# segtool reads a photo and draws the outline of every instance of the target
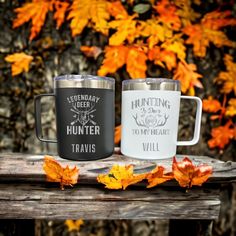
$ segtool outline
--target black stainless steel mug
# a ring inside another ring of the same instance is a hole
[[[114,145],[114,100],[115,80],[107,77],[100,77],[88,75],[65,75],[65,76],[54,77],[54,94],[43,94],[35,97],[35,108],[36,134],[39,140],[45,142],[57,142],[58,152],[59,156],[65,159],[89,161],[104,158],[109,156],[113,153]],[[57,140],[50,140],[46,139],[42,136],[41,119],[41,98],[44,96],[55,96],[56,119],[57,135]]]

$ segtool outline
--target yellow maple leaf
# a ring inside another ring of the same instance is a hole
[[[66,219],[65,224],[68,228],[69,233],[70,232],[74,231],[78,231],[76,232],[80,231],[81,225],[85,224],[83,223],[85,222],[81,219],[77,219],[79,220],[67,220]]]
[[[105,0],[73,0],[67,19],[71,19],[71,21],[70,25],[72,32],[72,36],[74,36],[79,35],[88,24],[91,23],[92,27],[97,31],[102,33],[105,35],[109,34],[108,33],[108,25],[107,21],[110,17],[108,10],[108,2]]]
[[[231,55],[226,54],[224,57],[224,62],[226,67],[226,71],[220,72],[217,78],[215,79],[216,83],[220,84],[223,86],[221,90],[221,92],[227,94],[233,91],[236,96],[236,63],[232,61],[234,60],[233,59]]]
[[[134,174],[133,171],[133,165],[119,166],[121,165],[113,165],[108,174],[102,174],[98,175],[97,180],[100,183],[104,184],[106,188],[111,189],[121,189],[125,190],[129,185],[137,183],[143,180],[146,176],[146,174]]]
[[[75,165],[74,168],[69,168],[69,166],[63,167],[56,161],[50,156],[45,156],[44,159],[43,170],[45,171],[46,175],[47,181],[52,182],[59,182],[62,190],[64,189],[64,186],[72,186],[77,183],[78,180],[79,170]]]
[[[201,83],[198,79],[203,77],[201,75],[197,73],[196,72],[197,68],[195,64],[187,64],[187,62],[185,61],[180,61],[177,66],[173,79],[175,80],[179,80],[181,83],[181,90],[183,93],[187,93],[187,91],[189,95],[195,95],[194,86],[197,87],[201,88],[203,87]]]
[[[137,28],[138,21],[133,19],[137,16],[137,14],[133,14],[135,15],[129,16],[125,19],[116,20],[109,22],[109,27],[117,30],[114,34],[113,33],[109,39],[109,45],[118,46],[118,45],[122,45],[125,40],[126,40],[130,43],[133,43],[134,39],[140,36],[139,35]]]
[[[164,42],[168,39],[172,38],[173,36],[173,31],[164,25],[160,23],[157,19],[153,18],[154,19],[150,19],[145,22],[140,29],[140,35],[145,36],[143,37],[148,37],[147,41],[149,48],[153,48],[154,46],[160,42]]]
[[[236,115],[236,98],[231,98],[228,103],[228,106],[226,108],[226,116],[230,116],[232,117]]]
[[[183,26],[185,27],[186,26],[191,24],[191,22],[193,22],[198,18],[200,17],[200,14],[195,12],[191,5],[192,3],[192,1],[190,0],[174,0],[175,5],[177,6],[177,10],[176,12],[178,16],[179,16]]]
[[[175,34],[172,38],[168,39],[167,39],[161,44],[161,48],[163,48],[169,51],[171,51],[175,53],[180,60],[185,60],[186,56],[185,50],[186,52],[186,47],[184,45],[184,40],[180,37],[183,36],[179,34]]]
[[[33,58],[33,57],[22,52],[20,53],[16,53],[6,56],[5,59],[8,62],[12,64],[12,76],[15,76],[23,72],[23,71],[28,72],[29,70],[30,63],[32,62]]]

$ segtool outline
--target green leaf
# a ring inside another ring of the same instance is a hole
[[[138,4],[134,6],[133,11],[137,13],[142,14],[146,12],[150,9],[151,5],[149,4]]]

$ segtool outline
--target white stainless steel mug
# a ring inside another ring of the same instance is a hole
[[[177,146],[193,145],[197,143],[199,139],[202,110],[202,101],[198,97],[190,96],[181,96],[181,90],[179,81],[168,79],[162,79],[146,78],[148,79],[125,80],[122,84],[122,114],[121,121],[122,125],[121,140],[121,153],[127,156],[139,159],[161,159],[173,157],[176,153]],[[177,141],[178,128],[180,104],[180,99],[196,100],[197,107],[195,125],[193,139],[189,141]]]

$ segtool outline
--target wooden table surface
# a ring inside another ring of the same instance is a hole
[[[69,187],[62,191],[57,183],[50,183],[46,182],[44,173],[42,168],[44,155],[35,155],[15,153],[0,153],[0,218],[9,219],[75,219],[79,218],[88,219],[198,219],[205,220],[216,219],[219,215],[221,202],[220,197],[220,183],[228,183],[236,181],[236,162],[224,162],[207,157],[199,156],[189,156],[194,164],[206,163],[213,166],[213,176],[201,187],[194,187],[186,192],[184,188],[179,187],[176,181],[172,180],[168,182],[151,189],[146,189],[146,184],[142,183],[134,186],[130,186],[125,190],[111,190],[105,189],[103,185],[97,183],[96,178],[99,173],[106,173],[113,164],[133,164],[136,173],[149,171],[157,165],[162,165],[171,170],[172,159],[168,159],[156,161],[139,161],[115,154],[107,159],[89,162],[79,162],[64,160],[58,157],[55,158],[63,165],[77,166],[80,170],[79,182],[73,188]],[[183,156],[177,156],[177,160],[183,158]]]

